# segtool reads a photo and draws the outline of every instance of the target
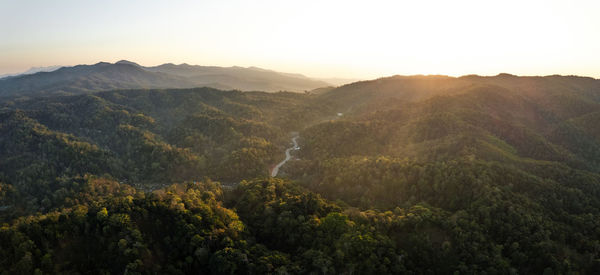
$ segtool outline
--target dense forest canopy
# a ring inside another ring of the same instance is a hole
[[[93,273],[318,274],[597,274],[600,266],[600,80],[571,76],[521,77],[503,74],[493,77],[395,76],[303,93],[244,92],[209,88],[116,90],[82,94],[1,98],[0,103],[0,274]],[[293,150],[294,158],[283,166],[278,177],[271,179],[269,170],[283,159],[293,131],[298,133],[299,150]],[[167,67],[161,68],[192,74],[203,68]]]

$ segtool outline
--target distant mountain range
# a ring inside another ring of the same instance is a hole
[[[63,66],[47,66],[43,67],[33,67],[24,72],[11,74],[6,74],[0,75],[0,79],[9,77],[13,77],[17,76],[33,74],[40,72],[49,72],[54,71],[62,67]]]
[[[209,87],[221,89],[235,89],[245,91],[265,91],[269,92],[284,91],[301,92],[332,85],[324,81],[314,79],[298,74],[285,73],[257,68],[202,66],[183,64],[177,65],[169,63],[152,67],[145,67],[130,61],[122,60],[115,63],[102,62],[92,65],[79,65],[71,67],[63,67],[49,72],[43,71],[30,74],[26,73],[15,76],[11,76],[0,79],[0,96],[32,96],[61,94],[65,95],[84,94],[105,90],[124,89],[157,88],[178,88]]]

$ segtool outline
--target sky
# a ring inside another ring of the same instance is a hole
[[[494,75],[502,72],[520,75],[579,75],[600,78],[600,0],[541,1],[514,0],[392,1],[311,0],[193,1],[173,0],[167,1],[139,0],[117,1],[107,0],[95,1],[0,0],[0,74],[21,72],[33,67],[59,65],[94,64],[100,61],[113,62],[125,59],[147,66],[165,63],[229,66],[253,66],[287,72],[301,73],[313,77],[333,77],[367,79],[391,75],[438,74],[457,76],[469,74]]]

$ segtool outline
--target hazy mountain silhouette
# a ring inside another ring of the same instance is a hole
[[[188,82],[184,79],[176,76],[146,71],[140,67],[129,64],[114,64],[103,62],[92,65],[79,65],[71,67],[64,67],[52,72],[42,72],[30,75],[24,75],[0,80],[0,95],[4,96],[27,95],[33,96],[37,95],[58,94],[78,94],[89,93],[103,90],[137,88],[143,88],[190,87],[194,85]]]
[[[27,75],[36,73],[41,72],[49,72],[54,71],[62,67],[63,66],[47,66],[43,67],[33,67],[21,73],[8,74],[0,75],[0,79],[2,78],[18,76],[23,75]]]
[[[199,86],[207,86],[217,88],[224,86],[242,90],[269,91],[269,92],[282,90],[291,91],[302,91],[309,90],[330,85],[326,82],[309,78],[300,74],[283,73],[255,67],[244,68],[235,66],[231,67],[201,66],[185,64],[177,65],[170,63],[157,66],[144,68],[148,71],[166,73],[183,77]]]
[[[193,66],[187,64],[175,65],[171,63],[153,67],[143,67],[136,63],[124,60],[113,63],[102,62],[92,65],[79,65],[71,67],[64,67],[52,72],[42,72],[29,75],[21,75],[0,79],[0,96],[30,96],[56,94],[82,94],[105,90],[122,89],[155,88],[187,88],[203,86],[222,89],[236,89],[246,91],[256,90],[273,92],[282,90],[300,92],[330,85],[325,82],[311,79],[302,75],[283,73],[251,67],[250,68],[234,67]]]

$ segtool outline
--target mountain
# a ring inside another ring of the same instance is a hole
[[[210,87],[224,89],[237,89],[247,91],[257,90],[274,92],[282,90],[299,92],[325,86],[329,84],[299,75],[288,74],[255,68],[249,68],[233,67],[229,68],[166,64],[154,67],[143,67],[133,62],[122,60],[113,64],[102,62],[92,65],[81,65],[70,67],[63,67],[55,71],[16,76],[0,79],[0,96],[26,96],[82,94],[105,90],[147,88],[175,88]]]
[[[599,255],[576,243],[594,243],[600,236],[590,227],[573,226],[587,215],[600,215],[600,142],[596,125],[600,125],[600,80],[573,76],[520,77],[502,74],[494,77],[469,76],[457,78],[442,76],[397,76],[350,84],[319,94],[319,100],[344,115],[310,126],[300,132],[298,159],[284,166],[282,172],[312,191],[332,201],[340,201],[359,209],[393,210],[410,209],[416,205],[425,207],[430,217],[419,223],[422,240],[435,249],[445,250],[445,245],[464,247],[449,254],[440,253],[438,259],[431,263],[436,273],[449,273],[460,268],[443,269],[445,258],[475,269],[477,273],[511,269],[491,258],[498,256],[520,273],[539,273],[550,270],[565,272],[571,268],[564,264],[541,264],[542,259],[577,262],[583,273],[593,273],[598,262],[584,259],[590,255],[597,259]],[[411,250],[405,228],[391,226],[387,229],[403,249]],[[483,236],[487,245],[470,238],[474,235]],[[427,252],[427,258],[435,258],[436,253]],[[387,221],[393,225],[393,213]],[[419,253],[419,248],[407,254]],[[574,238],[578,232],[587,232]]]
[[[15,74],[10,74],[0,75],[0,80],[1,78],[12,77],[22,75],[27,75],[36,73],[41,72],[49,72],[54,71],[62,67],[63,66],[47,66],[45,67],[33,67],[24,72]]]
[[[340,86],[356,82],[361,81],[361,79],[349,78],[317,78],[320,80],[331,84],[336,86]]]
[[[159,72],[184,77],[198,86],[206,86],[218,88],[227,87],[247,91],[266,91],[270,92],[279,91],[291,91],[300,92],[330,85],[324,81],[315,80],[299,74],[282,73],[255,67],[244,68],[242,67],[230,67],[198,66],[185,64],[175,65],[170,63],[154,67],[145,67],[146,71]]]
[[[104,90],[141,88],[192,87],[193,84],[180,77],[159,73],[149,72],[137,66],[129,64],[114,64],[103,62],[92,65],[79,65],[72,67],[64,67],[52,72],[43,72],[30,75],[24,75],[0,80],[0,96],[28,96],[78,94],[90,93]]]
[[[514,163],[521,158],[558,162],[579,169],[598,172],[600,153],[598,134],[591,125],[600,122],[597,115],[600,110],[600,80],[572,76],[521,77],[503,74],[493,77],[468,76],[457,78],[441,76],[398,76],[354,83],[318,94],[319,100],[345,116],[330,123],[322,123],[306,129],[305,141],[313,144],[302,151],[305,157],[325,158],[358,155],[376,156],[381,154],[434,161],[472,155],[477,158],[510,163]]]
[[[126,60],[121,60],[114,63],[117,64],[121,64],[132,65],[138,67],[143,67],[138,64],[137,63]]]
[[[0,239],[0,269],[10,273],[74,273],[93,270],[99,273],[199,273],[451,274],[596,274],[600,267],[600,130],[600,84],[598,79],[573,76],[522,77],[502,73],[496,76],[395,76],[312,90],[308,93],[223,91],[211,88],[175,89],[124,89],[77,95],[5,98],[0,101]],[[201,69],[190,65],[162,65],[172,73],[148,70],[126,61],[101,66],[122,66],[129,70],[187,78]],[[269,177],[269,170],[287,156],[292,153],[276,178]],[[300,149],[288,149],[293,136]]]

